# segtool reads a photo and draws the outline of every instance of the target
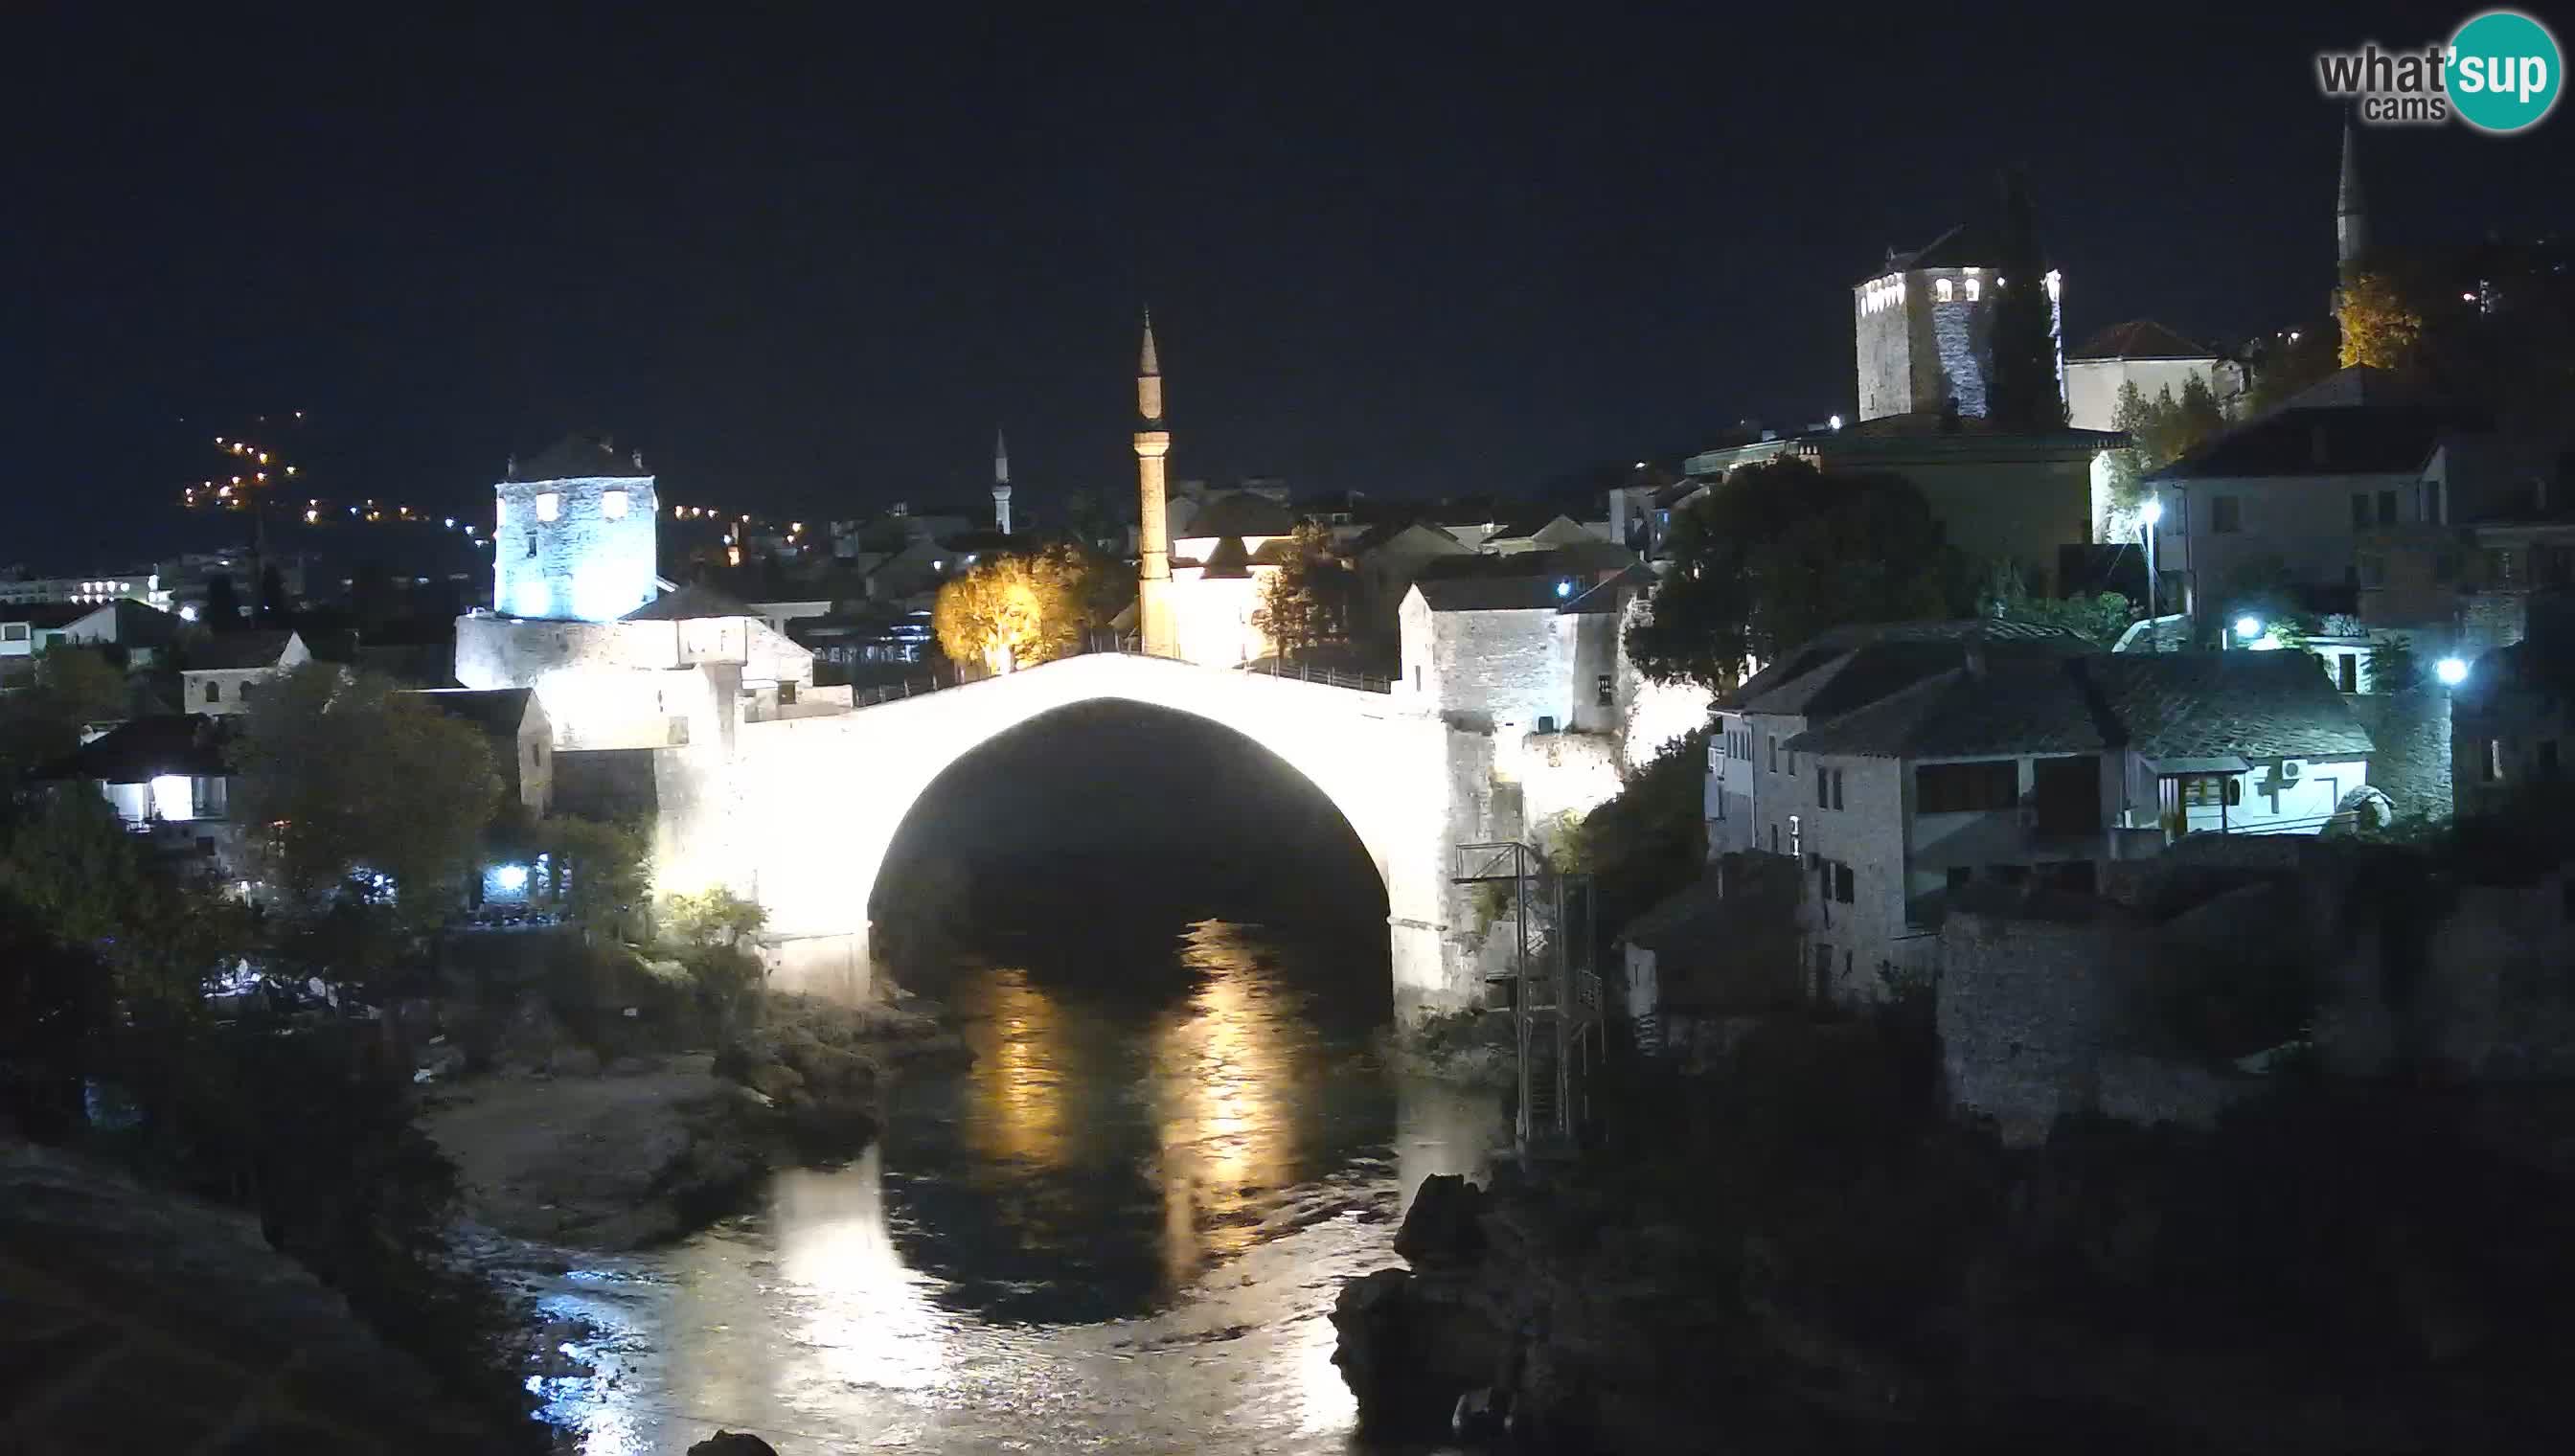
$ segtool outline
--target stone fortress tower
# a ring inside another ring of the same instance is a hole
[[[2040,280],[2009,280],[1997,266],[2006,253],[2000,238],[1974,225],[1959,225],[1923,248],[1905,254],[1890,250],[1881,271],[1853,287],[1858,420],[1940,410],[1953,399],[1961,416],[1980,418],[1987,414],[1994,307],[2002,289],[2033,284],[2046,288],[2060,391],[2064,375],[2060,276],[2051,269]]]
[[[1144,317],[1138,376],[1139,426],[1133,438],[1139,465],[1140,515],[1138,620],[1143,652],[1151,656],[1178,657],[1180,649],[1172,590],[1167,502],[1166,462],[1172,439],[1164,424],[1163,384],[1149,310]]]
[[[510,618],[612,622],[654,600],[657,593],[657,502],[654,477],[645,471],[640,451],[621,458],[608,440],[571,436],[523,465],[514,461],[505,480],[496,484],[497,514],[494,535],[494,610]]]
[[[997,428],[994,483],[992,489],[997,531],[1006,537],[1012,533],[1011,499],[1013,495],[1005,434]]]

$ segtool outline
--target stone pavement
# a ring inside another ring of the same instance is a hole
[[[365,1330],[338,1295],[265,1243],[253,1219],[139,1186],[111,1170],[56,1152],[0,1140],[0,1456],[189,1453],[364,1456],[493,1450],[495,1434],[461,1417],[441,1399],[428,1373]]]

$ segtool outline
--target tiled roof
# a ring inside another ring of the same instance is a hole
[[[533,691],[524,687],[481,690],[457,688],[419,691],[417,695],[444,713],[474,725],[490,735],[515,737],[525,724]]]
[[[2313,658],[2299,651],[2239,652],[2160,655],[2119,655],[2084,660],[2087,673],[2139,751],[2152,756],[2232,753],[2249,758],[2370,753],[2374,742]]]
[[[1433,612],[1503,611],[1507,610],[1554,611],[1565,604],[1556,594],[1557,577],[1515,576],[1511,577],[1467,577],[1419,580],[1414,585]]]
[[[1961,757],[2010,753],[2083,752],[2125,746],[2152,757],[2234,755],[2250,758],[2367,755],[2374,743],[2313,659],[2300,652],[2233,652],[2165,655],[2094,655],[2057,661],[1991,661],[1982,675],[1959,668],[1794,736],[1787,745],[1797,751],[1888,757]]]
[[[20,603],[0,606],[0,621],[29,623],[33,628],[49,629],[66,627],[98,610],[95,604],[37,603]]]
[[[2216,351],[2196,343],[2152,320],[2133,320],[2103,328],[2065,356],[2069,361],[2123,359],[2215,359]]]
[[[2151,482],[2209,479],[2408,473],[2422,468],[2436,442],[2448,431],[2488,429],[2490,422],[2475,410],[2435,405],[2363,405],[2342,407],[2287,407],[2228,431],[2145,479]]]
[[[226,752],[232,733],[226,721],[197,714],[172,714],[134,719],[81,745],[71,753],[40,770],[38,777],[91,779],[112,782],[143,782],[160,775],[223,776],[233,772]]]
[[[711,587],[693,584],[663,595],[624,616],[623,621],[674,621],[759,616],[744,603]]]
[[[296,638],[293,630],[255,630],[214,635],[191,646],[186,652],[185,667],[187,671],[236,671],[276,667],[287,652],[288,644]]]
[[[1172,533],[1181,538],[1284,536],[1293,532],[1295,521],[1289,510],[1265,496],[1245,490],[1216,495],[1207,501],[1186,526]]]
[[[1766,700],[1789,684],[1813,674],[1859,648],[1875,644],[1920,643],[1952,645],[1943,667],[1963,661],[1963,644],[1975,640],[1989,645],[2030,644],[2033,651],[2075,656],[2092,650],[2089,641],[2066,629],[1990,619],[1972,618],[1855,625],[1825,632],[1759,672],[1719,700],[1718,707],[1739,711],[1804,713],[1803,697],[1776,699],[1781,707],[1766,706]],[[1869,700],[1856,698],[1844,704],[1851,708]],[[1915,674],[1899,680],[1908,683],[1921,675]]]

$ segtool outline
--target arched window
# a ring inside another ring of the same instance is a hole
[[[1953,301],[1953,288],[1952,281],[1946,278],[1935,280],[1934,289],[1936,301],[1944,303]]]

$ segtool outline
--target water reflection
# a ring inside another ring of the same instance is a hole
[[[580,1296],[624,1324],[615,1382],[559,1407],[595,1456],[682,1452],[720,1426],[761,1431],[782,1449],[1269,1449],[1310,1456],[1346,1451],[1352,1404],[1332,1365],[1327,1309],[1340,1280],[1388,1264],[1391,1223],[1409,1189],[1430,1172],[1481,1173],[1501,1126],[1491,1094],[1390,1078],[1368,1057],[1364,1033],[1375,1018],[1336,1003],[1334,949],[1213,921],[1192,927],[1148,991],[1106,993],[1039,972],[996,970],[951,995],[979,1059],[966,1071],[902,1081],[882,1144],[845,1168],[780,1172],[764,1213],[648,1257],[644,1282]]]

